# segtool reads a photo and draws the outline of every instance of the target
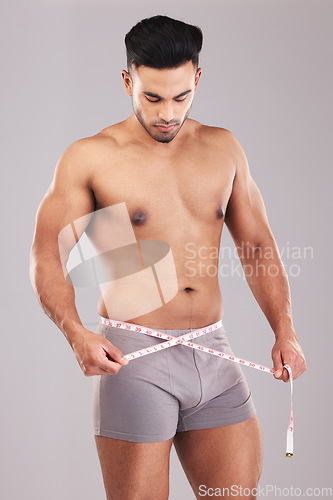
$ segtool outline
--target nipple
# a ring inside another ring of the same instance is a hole
[[[146,221],[147,216],[145,212],[141,211],[136,211],[133,216],[132,219],[133,224],[137,225],[141,225],[142,224]]]
[[[224,214],[223,209],[221,204],[217,210],[217,217],[219,218],[223,218],[224,216]]]

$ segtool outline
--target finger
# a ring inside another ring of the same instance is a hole
[[[292,374],[293,380],[297,379],[299,376],[305,372],[307,368],[306,365],[305,359],[302,359],[300,363],[294,365],[294,367],[293,367],[290,365],[292,369]]]
[[[116,361],[110,359],[109,355],[106,354],[105,356],[99,356],[97,360],[96,361],[94,368],[96,369],[96,368],[103,371],[103,374],[115,374],[124,366]]]
[[[280,352],[277,353],[272,355],[273,365],[274,377],[278,379],[281,379],[283,370],[283,365],[281,356]]]
[[[119,371],[122,366],[120,364],[111,362],[110,363],[107,367],[101,366],[96,366],[98,365],[93,366],[83,367],[83,372],[86,377],[89,377],[97,375],[116,375]]]
[[[99,366],[95,368],[100,372],[97,374],[106,375],[113,375],[117,374],[122,367],[123,366],[119,364],[120,363],[109,361],[106,363],[101,362]]]
[[[104,343],[103,348],[106,354],[106,356],[109,360],[114,361],[122,365],[126,365],[128,364],[128,360],[124,357],[123,353],[110,342],[109,342],[105,344]]]
[[[284,382],[288,382],[289,380],[289,373],[287,369],[285,368],[283,368],[282,377],[281,377]],[[284,363],[287,364],[291,367],[291,370],[292,368],[290,364],[288,363]],[[292,369],[292,374],[293,374],[293,370]]]

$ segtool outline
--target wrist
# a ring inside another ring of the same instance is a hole
[[[82,324],[82,323],[76,320],[70,319],[68,320],[64,320],[62,329],[65,336],[73,350],[74,348],[74,344],[76,344],[78,340],[78,339],[82,339],[83,336],[87,330],[86,329]]]
[[[275,327],[274,331],[276,339],[277,340],[281,338],[292,339],[296,339],[297,341],[297,335],[291,319],[287,321],[282,321]]]

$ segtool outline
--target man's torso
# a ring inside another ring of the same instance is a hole
[[[89,166],[90,187],[97,211],[125,202],[136,240],[161,240],[170,245],[177,274],[178,291],[173,298],[154,310],[135,317],[113,317],[113,300],[126,301],[126,289],[115,290],[115,284],[110,283],[110,291],[105,287],[98,303],[98,313],[102,316],[132,322],[154,328],[169,329],[198,328],[214,322],[223,317],[223,306],[218,280],[218,253],[225,214],[231,193],[236,167],[228,130],[204,126],[188,118],[182,141],[177,148],[153,149],[137,141],[129,135],[126,121],[105,129],[95,136],[88,138],[95,153],[94,159]],[[101,227],[88,226],[86,232],[98,250],[106,249],[108,239],[112,242],[112,231],[108,233],[106,224]]]

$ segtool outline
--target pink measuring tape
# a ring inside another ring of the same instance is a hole
[[[208,326],[185,334],[179,337],[175,337],[158,331],[153,329],[121,321],[117,321],[101,317],[101,322],[106,325],[142,333],[167,340],[156,345],[124,355],[128,361],[180,344],[226,359],[265,372],[273,374],[273,369],[229,355],[225,353],[191,342],[191,340],[217,329],[222,326],[222,320]],[[282,365],[287,369],[289,376],[291,396],[289,422],[287,433],[286,457],[293,457],[293,432],[294,428],[293,421],[293,408],[292,403],[293,381],[291,367],[287,364]]]

